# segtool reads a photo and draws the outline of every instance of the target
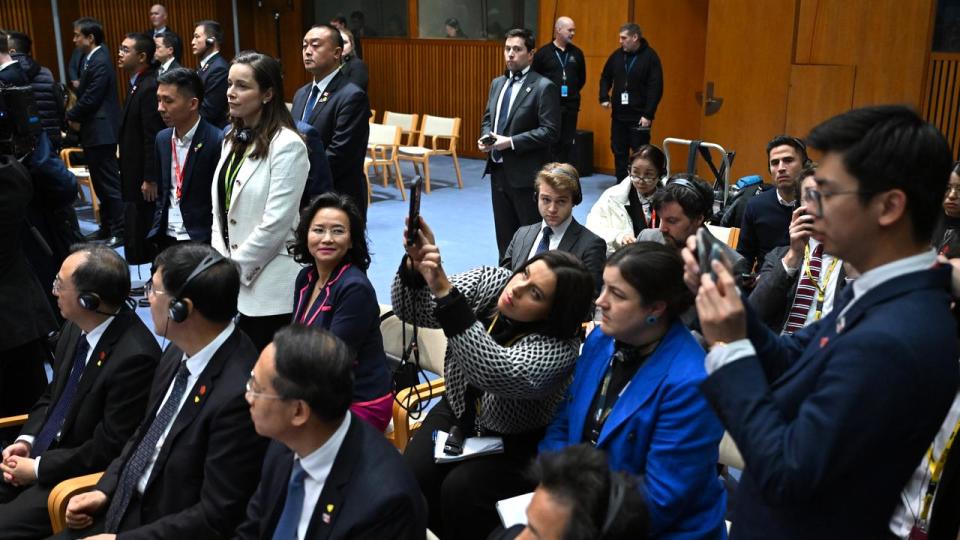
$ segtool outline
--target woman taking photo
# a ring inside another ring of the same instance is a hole
[[[677,250],[658,243],[641,242],[621,248],[608,259],[604,272],[604,287],[595,304],[602,314],[598,329],[591,332],[583,347],[570,388],[539,448],[543,453],[586,441],[607,452],[611,468],[639,476],[650,514],[650,539],[725,539],[725,493],[717,473],[718,449],[724,429],[697,388],[706,377],[703,350],[678,317],[694,303],[692,295],[683,282],[683,262]]]
[[[634,243],[642,229],[659,227],[659,222],[654,211],[652,203],[653,196],[660,187],[660,182],[666,173],[666,159],[664,154],[658,147],[651,145],[643,145],[631,156],[629,175],[618,184],[604,191],[589,212],[586,222],[586,227],[606,241],[608,256],[621,246]]]
[[[290,322],[289,288],[301,269],[285,247],[293,241],[299,206],[309,168],[307,149],[294,127],[292,118],[284,103],[280,63],[271,57],[256,52],[243,52],[233,60],[228,77],[227,96],[232,125],[224,140],[220,159],[212,185],[213,214],[212,247],[240,264],[241,284],[238,303],[239,326],[261,351],[270,341],[275,330]]]
[[[331,331],[356,353],[351,411],[383,432],[391,419],[393,396],[380,329],[379,306],[375,291],[366,274],[371,262],[362,218],[356,205],[347,195],[325,193],[315,198],[303,211],[296,232],[296,241],[288,248],[297,263],[309,265],[300,271],[295,284],[293,323],[318,327]]]
[[[429,505],[429,528],[442,538],[485,539],[500,523],[495,507],[496,501],[534,489],[524,474],[573,370],[579,344],[576,336],[590,306],[593,293],[592,278],[584,266],[570,254],[554,250],[535,256],[516,271],[495,267],[481,267],[447,278],[433,234],[421,217],[418,241],[407,249],[392,290],[393,309],[401,319],[425,327],[442,328],[448,340],[444,369],[446,391],[444,397],[432,408],[403,455],[414,472]],[[459,462],[440,464],[434,462],[434,431],[448,432],[456,425],[467,438],[478,434],[503,438],[504,453],[469,458]]]

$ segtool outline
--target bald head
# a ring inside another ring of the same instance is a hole
[[[556,19],[554,30],[554,42],[558,47],[562,48],[572,41],[575,34],[575,26],[574,22],[570,17],[563,16]]]
[[[149,13],[151,24],[154,29],[165,28],[167,21],[167,9],[161,4],[155,4],[150,9],[150,13]]]

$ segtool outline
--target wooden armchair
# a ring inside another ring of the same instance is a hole
[[[10,428],[13,427],[20,426],[26,423],[28,416],[26,413],[21,415],[12,416],[8,417],[0,418],[0,429]]]
[[[398,158],[398,148],[400,144],[402,131],[400,127],[373,123],[369,123],[370,131],[368,141],[368,155],[364,160],[364,172],[367,177],[368,189],[368,196],[371,184],[369,172],[370,166],[374,167],[375,173],[378,166],[382,168],[382,178],[383,186],[387,187],[391,167],[392,167],[397,187],[401,194],[402,199],[406,200]]]
[[[416,145],[417,125],[419,115],[413,114],[398,113],[390,111],[385,111],[382,124],[401,127],[404,138],[402,145],[412,146]]]
[[[419,174],[419,165],[423,165],[424,188],[428,194],[431,189],[429,164],[431,156],[447,155],[451,156],[455,169],[458,186],[461,190],[463,186],[461,172],[457,155],[457,144],[461,122],[461,118],[449,118],[424,115],[418,146],[400,146],[399,151],[399,159],[413,162],[415,170]],[[443,140],[449,141],[446,149],[442,148],[438,143]]]
[[[81,200],[87,200],[81,186],[85,186],[89,189],[91,197],[91,203],[95,219],[99,224],[100,218],[100,205],[87,167],[73,164],[73,156],[76,154],[83,154],[82,148],[73,147],[62,149],[60,153],[60,157],[67,167],[77,178],[79,196]]]
[[[103,471],[65,480],[57,484],[50,493],[48,497],[48,512],[53,532],[55,535],[61,532],[66,528],[65,513],[70,499],[74,496],[92,490],[96,485],[103,474]]]
[[[401,391],[397,395],[393,405],[393,424],[394,428],[392,442],[402,453],[409,441],[420,428],[423,420],[427,413],[426,411],[411,414],[408,410],[416,411],[423,402],[441,397],[445,391],[445,382],[443,376],[438,378]]]

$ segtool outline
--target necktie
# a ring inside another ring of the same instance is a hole
[[[814,280],[820,281],[822,263],[823,243],[816,246],[811,255],[808,264],[810,272],[802,272],[800,280],[794,298],[793,304],[789,312],[783,332],[785,334],[791,334],[801,329],[805,326],[810,309],[817,300],[818,292]]]
[[[314,84],[308,97],[304,109],[302,120],[309,123],[310,117],[315,107],[317,101],[317,97],[319,93],[319,85]]]
[[[276,525],[272,540],[296,540],[304,501],[304,481],[306,473],[297,458],[294,462],[288,485],[287,493],[282,513]]]
[[[549,250],[550,239],[553,233],[552,229],[549,227],[544,227],[542,233],[542,238],[540,242],[537,247],[534,255],[538,255],[543,252]]]
[[[190,372],[186,365],[186,361],[182,361],[175,377],[172,391],[149,427],[147,433],[136,448],[132,456],[123,468],[117,487],[106,514],[105,523],[105,531],[112,533],[116,532],[128,507],[137,483],[143,474],[160,438],[174,418],[179,409],[181,400],[186,390]]]
[[[510,103],[514,84],[520,79],[519,75],[507,77],[506,88],[501,101],[496,122],[496,132],[499,134],[504,134],[506,130],[506,123],[509,115]],[[495,162],[502,162],[502,153],[498,150],[491,150],[491,156]]]
[[[39,456],[48,449],[60,431],[72,404],[81,378],[85,368],[89,345],[85,335],[81,335],[75,349],[73,364],[66,383],[60,396],[52,410],[48,415],[39,433],[36,437],[32,446],[32,457]]]

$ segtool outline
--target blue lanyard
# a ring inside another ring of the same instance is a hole
[[[561,66],[562,72],[562,78],[565,84],[567,78],[565,71],[565,66],[569,57],[569,52],[564,53],[563,58],[555,47],[554,52]]]

